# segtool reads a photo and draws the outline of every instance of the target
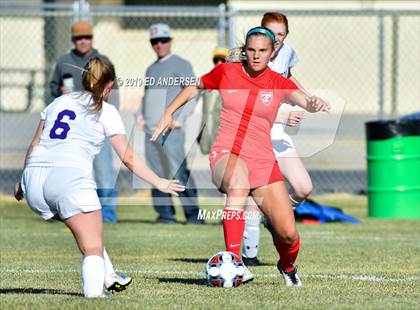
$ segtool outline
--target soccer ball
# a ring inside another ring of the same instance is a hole
[[[218,253],[211,257],[207,263],[206,267],[206,271],[208,283],[212,286],[217,287],[222,287],[226,288],[239,286],[243,282],[244,269],[244,265],[241,259],[235,254],[227,251],[223,251]]]

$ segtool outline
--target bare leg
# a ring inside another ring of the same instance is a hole
[[[294,215],[290,203],[287,190],[284,182],[277,182],[257,189],[252,192],[255,201],[259,203],[259,207],[268,218],[272,225],[275,233],[274,240],[275,245],[281,259],[281,267],[287,272],[294,270],[294,263],[297,257],[299,246],[299,235],[296,229]]]
[[[232,208],[232,207],[244,210],[249,192],[248,171],[246,165],[243,160],[234,155],[227,154],[219,159],[217,162],[214,170],[212,176],[213,183],[224,192],[227,194],[227,200],[226,205]]]
[[[300,158],[296,151],[289,151],[285,157],[278,157],[277,160],[279,164],[280,169],[288,182],[292,188],[290,195],[293,200],[299,203],[306,199],[311,193],[313,188],[311,179]]]
[[[99,297],[103,295],[103,290],[105,274],[105,266],[103,256],[104,251],[103,244],[103,239],[102,216],[101,210],[97,210],[92,212],[82,213],[76,215],[64,220],[64,222],[72,232],[75,238],[79,248],[84,257],[82,263],[82,274],[84,295],[87,297]]]
[[[103,257],[105,262],[105,266],[106,274],[111,274],[115,273],[115,270],[111,261],[105,248],[104,246]],[[52,219],[55,220],[62,222],[64,221],[56,214]],[[77,239],[76,240],[77,242]],[[80,247],[79,248],[80,250]]]
[[[226,205],[223,214],[223,222],[226,250],[234,253],[240,255],[241,244],[245,223],[243,215],[249,192],[248,175],[247,168],[244,162],[234,155],[227,154],[218,160],[214,169],[213,172],[212,178],[215,185],[227,194]]]
[[[85,213],[81,213],[64,220],[64,222],[69,228],[73,234],[75,238],[80,251],[85,256],[93,255],[103,257],[103,230],[101,210],[96,210],[96,211]]]

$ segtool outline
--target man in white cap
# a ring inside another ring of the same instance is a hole
[[[195,104],[191,102],[175,113],[171,131],[156,142],[150,142],[151,135],[156,128],[164,110],[182,89],[185,85],[185,81],[195,79],[194,74],[190,63],[176,55],[171,53],[172,40],[171,29],[167,24],[158,23],[150,26],[150,43],[158,59],[148,67],[146,73],[146,80],[155,82],[145,86],[145,94],[141,108],[136,114],[138,124],[142,125],[145,132],[145,153],[148,164],[160,177],[173,178],[179,179],[181,183],[186,185],[187,189],[179,194],[186,219],[187,224],[200,224],[204,222],[198,219],[198,210],[197,192],[187,167],[184,145],[185,141],[185,120],[191,114]],[[158,214],[157,223],[171,224],[176,223],[174,206],[170,195],[162,193],[156,189],[152,189],[153,206]]]

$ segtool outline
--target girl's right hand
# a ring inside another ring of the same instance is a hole
[[[19,201],[23,199],[24,198],[24,194],[22,189],[21,184],[20,182],[17,182],[15,186],[15,188],[14,195],[17,201]]]
[[[319,97],[315,96],[306,96],[305,98],[311,110],[311,112],[318,112],[320,111],[325,112],[330,112],[331,110],[331,105],[326,101]]]
[[[287,125],[292,127],[297,126],[301,123],[300,122],[304,119],[304,112],[302,111],[293,111],[289,113],[289,116],[287,120]]]
[[[152,137],[151,137],[150,141],[156,141],[162,133],[162,135],[165,135],[166,132],[171,129],[171,128],[173,121],[171,114],[165,112],[161,119],[160,119],[159,123],[157,127],[153,133]]]
[[[155,183],[155,187],[162,192],[172,194],[176,196],[178,196],[178,192],[186,191],[185,190],[185,186],[180,184],[179,180],[170,180],[162,178],[161,177],[156,185]]]

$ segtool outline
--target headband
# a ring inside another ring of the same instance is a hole
[[[268,36],[271,40],[273,44],[274,45],[276,41],[275,37],[272,31],[267,28],[259,26],[251,29],[247,32],[246,39],[248,39],[252,34],[259,33]]]

